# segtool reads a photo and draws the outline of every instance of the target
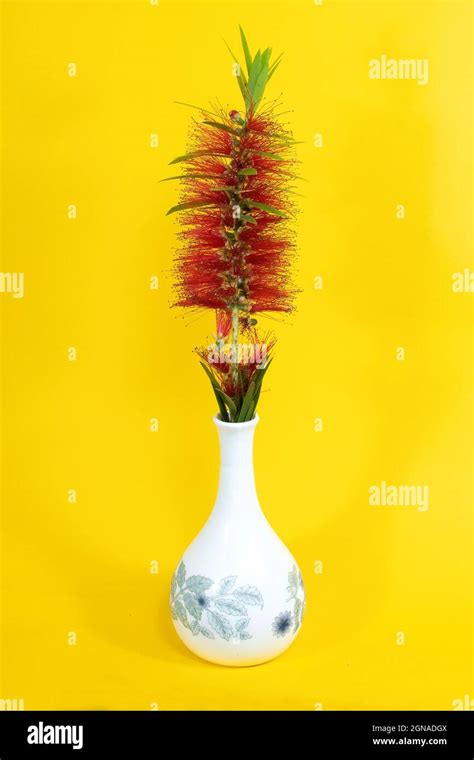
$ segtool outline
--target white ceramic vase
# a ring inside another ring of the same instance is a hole
[[[255,486],[252,455],[254,433],[258,418],[242,423],[224,423],[215,416],[214,420],[219,432],[221,458],[219,486],[215,506],[206,524],[185,552],[173,577],[170,600],[172,618],[179,637],[192,652],[209,661],[223,665],[238,666],[256,665],[273,659],[287,649],[298,633],[303,619],[305,600],[303,580],[295,559],[270,526],[260,507]]]

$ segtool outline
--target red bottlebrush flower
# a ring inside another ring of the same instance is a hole
[[[231,118],[222,113],[216,115],[217,122],[194,123],[190,151],[186,159],[187,169],[181,178],[182,186],[181,202],[176,209],[184,211],[180,236],[182,246],[177,263],[177,305],[231,310],[236,307],[243,313],[292,310],[294,291],[290,283],[290,268],[295,243],[287,222],[294,209],[288,192],[294,175],[294,162],[291,136],[278,124],[269,107],[261,114],[250,112],[242,126],[237,128]]]
[[[232,324],[232,318],[231,313],[227,312],[224,310],[218,310],[216,313],[216,326],[217,340],[225,339],[229,334],[231,330]]]
[[[245,101],[245,115],[233,108],[228,114],[219,108],[212,112],[200,108],[202,120],[193,120],[188,153],[171,162],[186,167],[177,178],[181,183],[181,201],[167,213],[182,212],[180,238],[181,246],[176,263],[177,306],[215,309],[217,313],[217,345],[221,345],[230,334],[234,355],[237,351],[239,331],[252,329],[258,312],[288,312],[292,310],[295,291],[291,283],[291,265],[294,253],[294,234],[288,222],[295,210],[291,198],[295,164],[293,137],[278,120],[275,103],[258,110],[264,91],[280,60],[270,63],[271,49],[259,52],[252,58],[242,29],[241,36],[247,67],[248,79],[241,67],[238,82]],[[243,409],[253,415],[256,403],[245,404],[246,395],[261,375],[251,371],[235,357],[223,367],[204,365],[215,388],[227,397],[227,402],[216,392],[222,418],[242,422]]]

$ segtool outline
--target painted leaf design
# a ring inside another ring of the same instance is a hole
[[[220,596],[220,594],[228,594],[235,584],[237,576],[233,576],[228,576],[220,581],[217,592]]]
[[[248,627],[250,620],[250,618],[246,617],[242,618],[236,622],[235,627],[236,631],[239,632],[243,631],[244,629]]]
[[[182,587],[184,584],[186,577],[186,573],[185,566],[183,562],[181,562],[178,568],[177,573],[177,581],[179,586]]]
[[[298,629],[300,624],[300,616],[302,605],[302,603],[300,599],[296,598],[295,600],[294,613],[294,631],[295,633]]]
[[[247,585],[241,587],[233,592],[234,597],[240,601],[247,605],[255,606],[259,606],[263,608],[263,599],[261,594],[259,590],[253,586]]]
[[[170,607],[171,613],[171,617],[172,615],[173,620],[178,620],[178,618],[173,605],[171,605]]]
[[[298,572],[295,566],[293,569],[289,572],[288,577],[288,582],[290,587],[295,589],[295,591],[298,587]]]
[[[189,625],[185,609],[183,603],[178,599],[175,603],[175,611],[178,618],[185,627],[189,629]]]
[[[213,581],[205,576],[195,575],[188,578],[187,583],[187,588],[191,591],[196,594],[202,593],[208,589],[213,585]]]
[[[200,631],[200,628],[199,621],[195,619],[193,619],[190,624],[190,629],[193,634],[194,635],[198,635]]]
[[[194,595],[190,593],[186,593],[183,598],[185,606],[187,610],[192,616],[198,620],[200,620],[202,613],[202,609],[199,605]]]
[[[232,627],[225,618],[217,613],[207,610],[207,615],[208,621],[212,629],[222,638],[228,641],[232,635]]]
[[[220,599],[216,599],[214,603],[219,610],[224,613],[229,615],[236,616],[241,616],[247,614],[246,606],[241,602],[231,598],[224,598]]]
[[[213,639],[215,638],[213,633],[207,628],[203,626],[200,626],[200,633],[204,636],[209,639]]]
[[[252,638],[252,636],[246,631],[241,631],[240,630],[239,635],[240,640],[247,640]]]

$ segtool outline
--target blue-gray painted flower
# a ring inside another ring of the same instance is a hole
[[[292,613],[288,611],[285,611],[276,616],[272,625],[273,635],[277,637],[281,637],[288,633],[291,628],[293,619]]]

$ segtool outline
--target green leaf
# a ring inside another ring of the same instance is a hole
[[[257,222],[252,216],[248,215],[244,215],[242,214],[240,218],[241,221],[244,221],[251,224],[257,224]]]
[[[189,160],[197,157],[204,156],[210,156],[221,157],[231,159],[232,157],[231,155],[222,153],[216,153],[215,151],[207,150],[198,150],[187,154],[180,156],[169,162],[169,166],[170,165]]]
[[[240,62],[231,49],[227,42],[224,41],[235,63],[237,63],[241,72],[241,78],[246,86],[247,82],[245,75],[242,70],[242,66],[241,66]]]
[[[209,188],[210,191],[215,192],[221,192],[219,191],[228,192],[233,192],[237,194],[238,190],[236,186],[222,186],[220,187],[215,187]]]
[[[257,171],[254,167],[249,167],[239,170],[238,174],[242,176],[250,176],[257,175]]]
[[[275,141],[281,144],[286,146],[291,145],[303,144],[305,142],[303,141],[298,141],[293,138],[294,137],[286,136],[279,136],[275,138]]]
[[[273,62],[273,63],[269,70],[268,82],[271,79],[274,73],[280,64],[283,53]]]
[[[223,422],[228,422],[229,420],[225,404],[223,402],[219,396],[217,392],[219,388],[218,384],[211,371],[202,361],[200,363],[207,375],[211,383],[216,399],[219,408],[220,418]]]
[[[227,43],[225,43],[232,57],[239,67],[240,75],[236,77],[238,82],[239,87],[245,104],[247,105],[248,99],[247,79],[246,78],[239,61]]]
[[[167,215],[188,209],[216,205],[207,201],[190,201],[183,203],[179,204],[169,209],[166,214]]]
[[[260,73],[262,55],[259,49],[252,64],[249,74],[248,89],[253,100],[254,98],[254,90],[256,82]]]
[[[227,406],[230,412],[232,418],[236,418],[237,414],[237,408],[233,400],[220,388],[216,388],[216,391],[223,401]]]
[[[182,175],[177,175],[159,180],[159,182],[172,181],[170,180],[192,179],[218,179],[220,175],[216,174],[211,174],[187,173]]]
[[[241,26],[239,26],[242,46],[244,53],[248,74],[250,77],[250,73],[252,64],[252,59],[247,41],[243,30]]]
[[[255,104],[258,105],[263,96],[264,91],[268,80],[268,65],[262,65],[261,69],[255,84],[253,91],[253,95]]]
[[[249,417],[250,407],[253,403],[253,399],[255,388],[255,384],[253,380],[249,385],[242,404],[238,418],[238,422],[248,421],[251,418]]]
[[[273,360],[274,359],[270,358],[267,363],[265,367],[257,370],[255,374],[255,390],[253,402],[254,402],[254,410],[258,403],[261,391],[262,383],[263,383],[263,379],[270,365]]]
[[[245,105],[246,104],[247,104],[249,96],[247,86],[242,77],[237,77],[237,79],[241,93],[243,97]]]
[[[214,114],[208,110],[199,106],[193,105],[195,104],[190,104],[186,102],[178,101],[174,101],[175,103],[189,107],[197,110],[203,113],[206,113],[212,116],[216,115]]]
[[[270,57],[271,59],[272,48],[267,48],[262,55],[262,66],[267,66],[267,68],[269,67]]]
[[[254,151],[255,154],[258,155],[271,158],[275,160],[286,161],[286,157],[276,153],[263,151]]]
[[[240,137],[241,134],[240,131],[234,129],[225,124],[223,124],[218,122],[208,121],[206,120],[202,123],[211,126],[215,128],[219,129],[232,133],[232,134]]]
[[[269,205],[254,201],[250,200],[247,202],[252,206],[271,214],[285,218],[287,215],[283,212]]]
[[[261,386],[264,376],[268,370],[274,358],[269,358],[266,362],[265,366],[261,367],[256,370],[255,377],[255,382],[257,389]]]
[[[245,421],[251,421],[254,417],[256,404],[252,399],[251,401],[248,408]]]

